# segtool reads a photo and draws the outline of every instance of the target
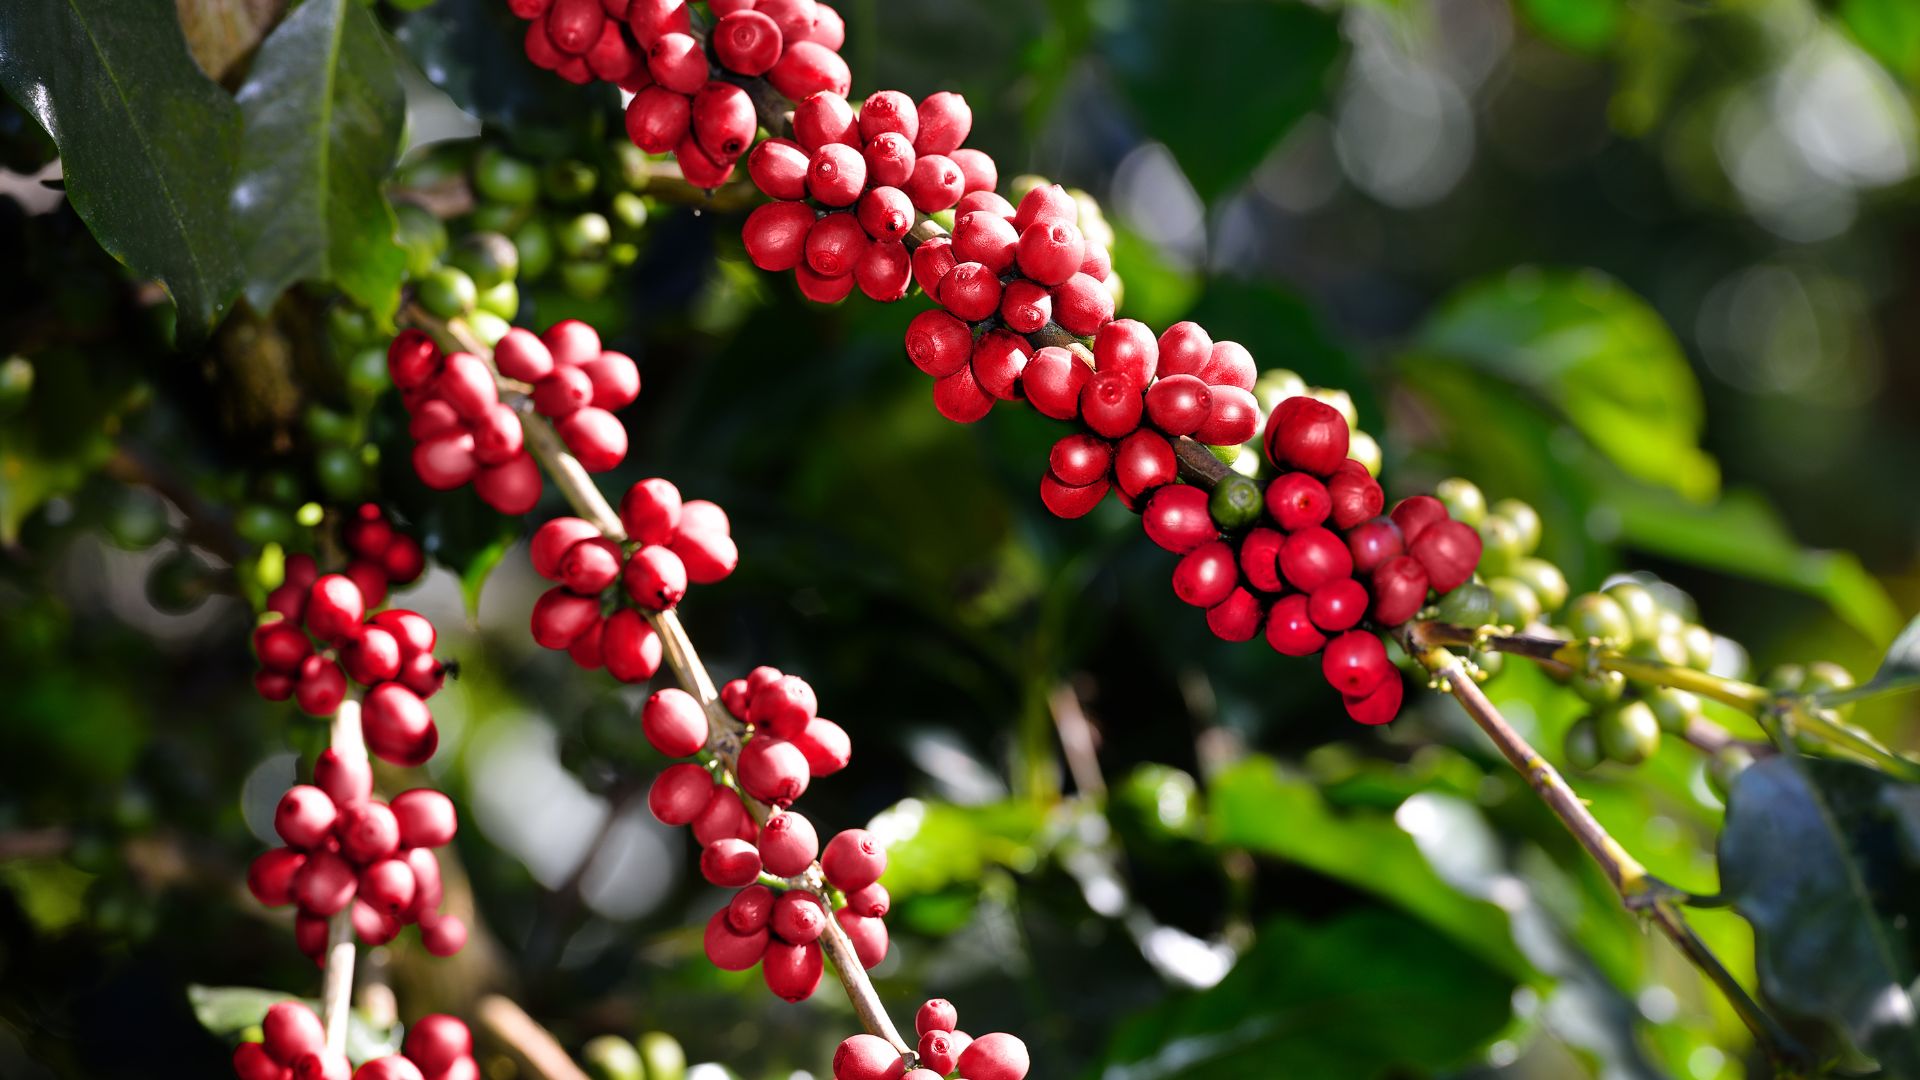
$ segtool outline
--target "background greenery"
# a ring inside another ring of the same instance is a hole
[[[314,986],[285,923],[246,898],[240,876],[270,832],[270,806],[322,729],[251,694],[245,637],[261,544],[306,541],[285,506],[377,495],[419,526],[444,567],[400,601],[435,616],[462,677],[435,702],[445,747],[429,770],[467,814],[458,849],[482,933],[455,962],[396,947],[379,960],[410,1015],[504,988],[573,1047],[597,1032],[660,1029],[745,1078],[818,1074],[855,1020],[830,986],[797,1008],[699,960],[698,928],[719,899],[699,881],[687,840],[652,823],[636,798],[657,766],[630,719],[638,695],[532,648],[523,626],[537,583],[470,492],[431,496],[410,478],[398,409],[353,344],[394,314],[405,270],[391,215],[468,147],[419,148],[457,105],[530,160],[601,159],[619,132],[616,100],[532,70],[502,4],[443,0],[418,12],[308,0],[282,23],[274,0],[70,1],[0,15],[0,81],[59,138],[66,197],[31,179],[54,154],[34,115],[7,103],[0,191],[0,379],[0,674],[0,1075],[222,1076],[228,1046],[195,1023],[187,985]],[[1425,693],[1388,731],[1356,729],[1307,665],[1214,641],[1165,586],[1170,565],[1115,504],[1075,523],[1050,519],[1034,496],[1050,426],[1011,408],[967,429],[941,421],[898,345],[913,305],[812,308],[743,264],[736,213],[660,207],[602,297],[527,289],[522,322],[584,316],[641,361],[646,391],[626,416],[635,451],[605,489],[659,474],[731,511],[743,569],[687,604],[686,621],[717,673],[770,663],[806,676],[857,742],[854,766],[809,793],[808,814],[833,828],[872,820],[893,839],[894,954],[875,975],[898,1017],[929,992],[956,1000],[966,1028],[1022,1034],[1043,1076],[1763,1076],[1732,1013],[1660,937],[1645,935],[1566,836],[1451,704]],[[1093,191],[1117,229],[1127,312],[1157,325],[1188,316],[1315,383],[1346,388],[1385,450],[1390,495],[1457,473],[1541,509],[1548,553],[1580,590],[1627,566],[1651,568],[1692,593],[1707,625],[1744,643],[1755,663],[1833,658],[1864,678],[1920,596],[1915,292],[1920,14],[1901,0],[1716,4],[1615,0],[1404,0],[1312,7],[1259,0],[1054,0],[1045,4],[848,0],[855,86],[963,90],[1004,177],[1031,170]],[[1575,778],[1606,827],[1668,881],[1712,893],[1721,810],[1688,747],[1668,745],[1648,767]],[[1512,664],[1489,693],[1544,748],[1581,707],[1539,674]],[[1076,694],[1097,729],[1105,797],[1067,779],[1050,703]],[[1753,932],[1732,912],[1699,912],[1701,934],[1751,986]],[[1917,744],[1909,702],[1862,705],[1860,723],[1899,747]],[[1911,906],[1912,863],[1892,863],[1874,895]],[[334,101],[303,100],[311,63],[335,66]],[[1899,935],[1892,981],[1912,981],[1911,944]]]

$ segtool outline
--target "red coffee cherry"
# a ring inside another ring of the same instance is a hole
[[[1259,412],[1257,403],[1250,391],[1229,384],[1215,384],[1210,387],[1210,402],[1208,415],[1194,434],[1194,438],[1201,443],[1218,446],[1239,445],[1250,440],[1259,429]]]
[[[1080,393],[1079,412],[1086,422],[1097,434],[1114,439],[1127,435],[1138,427],[1144,410],[1143,389],[1123,373],[1093,373]]]
[[[401,765],[423,764],[437,746],[437,733],[428,707],[410,688],[390,681],[375,687],[365,696],[362,716],[364,732],[369,750],[382,759]]]
[[[939,285],[956,264],[949,237],[938,236],[919,245],[913,252],[912,263],[915,283],[931,298],[937,298]]]
[[[724,787],[715,787],[707,805],[694,820],[691,825],[695,840],[703,846],[716,840],[730,836],[751,839],[755,836],[756,830],[739,796],[731,790]]]
[[[1282,545],[1278,561],[1282,576],[1288,584],[1305,592],[1310,592],[1331,581],[1351,576],[1353,569],[1351,556],[1344,543],[1329,530],[1315,525],[1290,534]]]
[[[473,1056],[473,1040],[468,1026],[454,1017],[443,1014],[429,1014],[414,1022],[407,1031],[404,1046],[405,1055],[429,1075],[437,1074],[452,1068],[456,1062]]]
[[[1403,553],[1403,545],[1399,528],[1389,518],[1377,518],[1354,527],[1347,535],[1347,542],[1357,574],[1370,574],[1384,562]]]
[[[1065,348],[1050,346],[1037,350],[1022,373],[1022,387],[1031,403],[1042,414],[1054,419],[1073,419],[1079,415],[1080,396],[1092,375],[1091,368],[1076,358]]]
[[[1112,448],[1107,442],[1089,435],[1075,434],[1064,437],[1054,444],[1049,456],[1049,471],[1064,484],[1075,487],[1094,483],[1106,476],[1112,463]]]
[[[636,42],[643,48],[648,47],[663,34],[673,32],[688,33],[690,29],[688,6],[681,0],[630,0],[626,14]]]
[[[752,884],[740,889],[729,902],[725,909],[728,926],[737,933],[748,934],[768,927],[776,897],[773,891],[764,885]]]
[[[743,228],[743,240],[750,259],[759,269],[777,272],[793,269],[800,265],[805,256],[807,237],[816,219],[815,211],[805,204],[794,202],[775,202],[757,207],[748,217]]]
[[[537,529],[528,547],[532,565],[538,575],[549,580],[558,580],[562,558],[579,541],[600,536],[599,528],[582,519],[570,517],[550,519]]]
[[[443,687],[447,668],[429,653],[417,653],[404,660],[399,681],[408,688],[424,699],[436,694]]]
[[[1346,710],[1351,718],[1360,723],[1370,725],[1385,724],[1396,717],[1402,704],[1404,690],[1402,681],[1397,674],[1389,672],[1372,692],[1360,697],[1345,696],[1343,700]]]
[[[727,837],[707,844],[703,850],[700,861],[702,875],[711,883],[722,887],[737,888],[753,883],[761,869],[760,855],[754,846],[736,837]]]
[[[1317,476],[1330,476],[1347,457],[1350,434],[1345,418],[1330,405],[1307,396],[1295,396],[1284,400],[1275,408],[1266,425],[1265,448],[1268,459],[1278,468],[1302,470]]]
[[[844,96],[851,88],[850,72],[844,60],[835,52],[813,41],[790,42],[777,63],[767,76],[777,90],[788,99],[798,101],[816,92],[829,91]]]
[[[647,49],[647,66],[649,74],[660,87],[678,94],[691,96],[697,92],[709,81],[709,69],[705,54],[697,40],[685,33],[673,32],[660,35]]]
[[[936,409],[942,416],[956,423],[975,423],[990,412],[995,399],[980,387],[969,364],[936,381],[933,390],[933,398]]]
[[[1182,321],[1169,327],[1159,337],[1160,371],[1161,376],[1185,375],[1199,376],[1210,359],[1213,343],[1204,328],[1190,321]]]
[[[698,752],[707,743],[708,727],[704,712],[697,700],[683,690],[676,688],[666,688],[655,692],[648,698],[641,711],[641,731],[651,746],[667,757],[688,757]]]
[[[987,212],[1011,222],[1016,212],[1013,206],[995,192],[988,190],[970,191],[963,195],[954,208],[956,221],[970,213],[977,212]]]
[[[346,677],[339,665],[318,655],[311,655],[303,661],[293,689],[293,695],[301,710],[315,717],[330,716],[338,710],[344,699],[346,690]]]
[[[1331,516],[1336,526],[1342,529],[1351,529],[1363,522],[1379,516],[1384,506],[1384,495],[1379,485],[1359,462],[1348,459],[1339,465],[1326,484],[1332,503]]]
[[[440,866],[437,857],[430,848],[413,848],[405,851],[401,857],[414,874],[416,886],[414,900],[405,917],[409,921],[416,922],[436,911],[444,898],[444,889]]]
[[[796,142],[782,138],[769,138],[757,143],[748,157],[748,175],[758,189],[775,199],[796,200],[805,198],[807,169],[811,154]]]
[[[599,617],[599,600],[594,597],[582,597],[561,585],[545,592],[536,602],[531,615],[531,632],[534,639],[542,647],[555,650],[565,649],[590,628]]]
[[[1410,556],[1396,556],[1381,563],[1372,573],[1373,604],[1371,613],[1376,622],[1385,626],[1399,625],[1414,617],[1425,603],[1429,584],[1428,575],[1420,563]]]
[[[891,239],[878,239],[867,245],[856,261],[853,272],[854,282],[867,298],[883,303],[891,303],[904,297],[911,282],[911,257],[902,243]]]
[[[859,131],[863,141],[869,141],[886,132],[895,132],[905,137],[910,143],[917,137],[919,128],[918,111],[912,99],[900,91],[884,90],[870,95],[864,102],[859,115]]]
[[[1331,502],[1327,487],[1305,472],[1290,472],[1275,478],[1266,488],[1265,503],[1268,512],[1283,530],[1293,531],[1319,525],[1326,521],[1331,511]]]
[[[264,699],[277,702],[286,700],[293,695],[295,688],[295,676],[262,668],[254,673],[253,683],[256,690]]]
[[[890,911],[890,895],[884,886],[876,882],[846,895],[847,909],[861,916],[876,919],[882,918]]]
[[[1114,459],[1114,480],[1128,499],[1136,499],[1145,492],[1173,482],[1178,476],[1177,461],[1171,443],[1159,433],[1139,428],[1119,442]]]
[[[1037,283],[1047,286],[1060,286],[1076,274],[1084,258],[1085,244],[1077,227],[1066,221],[1039,221],[1028,226],[1019,233],[1016,257],[1020,272]]]
[[[265,1050],[277,1062],[288,1066],[305,1055],[324,1052],[325,1034],[319,1018],[304,1004],[294,1001],[282,1001],[269,1007],[261,1023]]]
[[[868,969],[874,968],[885,959],[889,948],[889,938],[884,920],[861,916],[849,908],[842,908],[834,913],[834,917],[848,937],[862,966]]]
[[[1251,586],[1264,592],[1278,593],[1285,587],[1280,577],[1278,565],[1278,556],[1285,539],[1284,535],[1270,528],[1256,527],[1248,532],[1240,541],[1239,561],[1242,573]]]
[[[1318,651],[1327,643],[1327,637],[1311,622],[1307,596],[1292,594],[1277,600],[1269,610],[1265,630],[1267,641],[1276,651],[1288,656],[1306,656]]]
[[[295,902],[304,910],[323,916],[330,916],[344,910],[353,899],[357,888],[357,875],[352,865],[339,854],[322,850],[310,853],[306,862],[294,876],[293,891]]]
[[[1351,578],[1341,578],[1324,584],[1310,594],[1308,600],[1309,618],[1322,630],[1331,633],[1350,629],[1358,624],[1366,612],[1369,600],[1368,592],[1361,583]]]
[[[897,133],[888,132],[868,141],[862,151],[867,164],[869,185],[903,189],[911,179],[917,158],[911,143]]]
[[[810,157],[807,175],[808,194],[822,204],[831,207],[851,207],[865,189],[867,180],[866,162],[859,148],[842,143],[830,143],[817,148]]]
[[[370,801],[350,808],[342,813],[336,830],[342,854],[355,863],[364,865],[390,858],[400,848],[400,828],[394,813],[386,804]]]
[[[818,856],[819,842],[812,824],[802,815],[789,811],[771,816],[763,827],[758,842],[760,857],[767,872],[779,877],[793,877],[804,872]]]
[[[511,407],[498,402],[469,424],[474,441],[474,457],[482,465],[499,465],[520,454],[524,447],[524,432],[518,416]]]
[[[662,154],[670,152],[688,135],[691,124],[691,98],[662,86],[647,86],[639,91],[629,103],[624,115],[625,128],[631,143],[647,153]]]
[[[1101,326],[1095,336],[1093,347],[1096,373],[1117,373],[1143,391],[1152,380],[1157,369],[1158,357],[1157,341],[1148,327],[1133,319],[1118,319]]]
[[[735,932],[727,920],[727,909],[723,908],[710,917],[703,936],[704,949],[709,960],[722,970],[737,971],[747,970],[760,961],[769,940],[769,934],[765,928],[744,934]]]
[[[502,376],[532,384],[551,373],[554,366],[554,359],[544,343],[530,331],[517,327],[509,330],[494,347],[494,364]]]
[[[1032,188],[1022,199],[1014,216],[1015,227],[1023,233],[1036,224],[1055,222],[1073,224],[1077,221],[1078,205],[1071,195],[1059,184],[1051,184]]]
[[[854,110],[842,95],[830,92],[819,92],[800,100],[793,113],[792,125],[796,139],[810,159],[814,151],[831,144],[860,145]]]
[[[400,332],[390,343],[387,356],[389,376],[397,387],[403,390],[413,390],[425,387],[437,372],[441,363],[441,354],[429,335],[420,330],[410,328]]]
[[[1208,609],[1206,619],[1209,630],[1223,641],[1249,641],[1261,630],[1266,614],[1259,600],[1245,588],[1235,587],[1224,601]]]
[[[1004,1033],[990,1033],[973,1040],[960,1055],[958,1069],[970,1080],[1023,1080],[1030,1068],[1029,1054],[1023,1041],[1012,1035]]]
[[[365,614],[365,602],[360,590],[350,579],[341,574],[328,574],[317,579],[311,587],[305,609],[307,627],[315,636],[327,641],[339,640],[359,625]]]
[[[751,690],[746,718],[757,726],[764,726],[784,740],[802,731],[817,713],[818,703],[815,691],[805,680],[793,675],[782,675],[772,681]]]
[[[795,889],[782,893],[775,901],[770,920],[771,929],[781,940],[797,945],[812,942],[824,931],[827,916],[817,897],[803,890]]]
[[[886,866],[886,853],[878,839],[864,829],[850,829],[838,833],[828,842],[821,858],[822,869],[830,883],[844,892],[856,890],[877,881]]]
[[[362,685],[369,685],[398,677],[400,672],[402,656],[400,644],[391,632],[377,625],[363,624],[348,635],[340,650],[341,663],[348,676]]]
[[[1204,543],[1217,537],[1219,531],[1208,511],[1208,492],[1192,485],[1168,485],[1157,490],[1150,496],[1143,514],[1143,528],[1150,540],[1164,549],[1180,554],[1191,552]]]
[[[988,211],[975,211],[958,219],[952,235],[953,249],[958,262],[980,262],[997,276],[1005,273],[1012,267],[1019,238],[1008,220]]]
[[[592,379],[576,365],[556,367],[554,371],[534,384],[532,398],[535,411],[550,418],[559,419],[571,416],[590,404],[593,394]]]
[[[446,356],[441,372],[433,384],[435,396],[452,406],[462,417],[470,420],[480,417],[493,406],[499,404],[498,393],[492,373],[482,361],[469,353],[457,352]]]
[[[1378,637],[1363,631],[1348,631],[1335,638],[1327,645],[1322,661],[1323,674],[1332,685],[1345,696],[1365,696],[1394,670],[1385,649]]]
[[[925,1035],[931,1031],[952,1032],[957,1026],[957,1008],[945,998],[936,998],[925,1001],[916,1012],[915,1019],[916,1034]],[[945,1072],[953,1071],[950,1066]]]
[[[931,214],[952,207],[965,192],[965,176],[950,157],[939,154],[930,154],[916,147],[916,157],[911,175],[902,187],[918,211]]]
[[[287,1068],[273,1060],[261,1043],[243,1042],[235,1050],[232,1060],[236,1076],[241,1080],[286,1080],[290,1074]]]
[[[397,1054],[368,1060],[353,1073],[352,1080],[423,1080],[423,1074],[417,1065]]]
[[[832,1064],[833,1080],[901,1080],[905,1069],[904,1061],[888,1042],[878,1037],[862,1033],[850,1037],[842,1042],[835,1052]]]
[[[1204,543],[1181,559],[1174,571],[1172,580],[1175,594],[1184,602],[1198,607],[1209,608],[1226,600],[1238,583],[1238,574],[1234,551],[1225,541],[1213,540]]]
[[[447,957],[458,953],[466,944],[469,930],[463,920],[451,914],[439,914],[421,918],[419,924],[421,942],[429,954],[438,957]]]
[[[630,597],[640,605],[654,611],[671,610],[684,597],[687,589],[685,566],[670,549],[656,545],[648,545],[638,549],[629,558],[624,571],[624,585]]]
[[[810,776],[804,755],[792,743],[771,734],[759,734],[748,740],[739,754],[738,779],[746,793],[763,802],[784,807],[802,795],[807,788]]]
[[[918,1051],[923,1070],[942,1078],[956,1069],[961,1049],[950,1030],[934,1028],[921,1033],[918,1045]]]
[[[658,775],[649,790],[648,807],[658,820],[670,826],[688,825],[703,812],[711,800],[716,787],[710,774],[700,764],[684,763],[669,767]]]
[[[1427,572],[1429,583],[1437,593],[1449,592],[1470,580],[1479,563],[1483,544],[1476,529],[1451,519],[1432,523],[1420,532],[1409,547],[1409,552]]]
[[[628,445],[626,429],[613,414],[603,409],[587,406],[556,422],[555,429],[569,450],[589,473],[608,471],[624,460]]]
[[[247,880],[249,890],[259,903],[269,907],[283,906],[292,902],[292,886],[294,878],[307,859],[304,854],[289,847],[269,849],[255,858],[249,866]]]
[[[294,934],[296,946],[302,953],[310,958],[317,960],[325,953],[329,931],[327,918],[301,910],[296,910],[294,921]]]
[[[1063,283],[1054,287],[1052,292],[1054,319],[1057,324],[1073,335],[1083,337],[1090,336],[1113,317],[1114,305],[1112,295],[1100,281],[1083,273],[1076,273]]]
[[[762,976],[769,990],[788,1003],[796,1003],[809,997],[817,987],[823,974],[823,954],[817,943],[793,944],[778,940],[769,940],[762,958]]]
[[[972,116],[970,108],[961,94],[942,91],[922,99],[917,108],[918,131],[913,140],[914,148],[919,154],[948,154],[962,145],[971,130]]]
[[[1211,392],[1208,386],[1196,377],[1186,373],[1160,376],[1147,390],[1145,404],[1148,417],[1156,427],[1173,437],[1194,434],[1205,421],[1211,409]]]
[[[254,650],[262,665],[271,670],[286,673],[297,673],[303,661],[313,652],[310,639],[287,619],[263,624],[255,629],[253,636]]]
[[[971,330],[965,322],[945,311],[929,309],[915,316],[908,326],[905,339],[908,356],[921,371],[937,378],[951,374],[967,364],[972,353],[973,339]]]
[[[604,619],[601,636],[602,659],[609,673],[622,682],[640,682],[650,678],[657,672],[662,660],[663,646],[658,636],[636,610],[623,609]]]
[[[1391,519],[1399,527],[1404,543],[1410,547],[1427,528],[1438,522],[1448,520],[1448,513],[1443,502],[1430,495],[1415,495],[1400,501],[1391,512]]]
[[[878,186],[865,191],[859,198],[855,216],[867,234],[875,239],[902,240],[914,224],[914,211],[910,200],[898,187]]]
[[[851,742],[843,728],[828,719],[817,717],[808,722],[804,730],[789,740],[800,749],[807,761],[811,775],[815,777],[827,776],[845,767],[851,759]]]
[[[353,582],[368,607],[374,607],[384,602],[388,583],[383,569],[377,563],[361,560],[353,560],[342,573]]]
[[[963,147],[950,152],[949,156],[964,177],[963,193],[985,190],[990,191],[998,186],[997,167],[992,158],[981,150]]]
[[[1002,288],[997,275],[989,268],[977,262],[959,262],[940,282],[938,299],[941,305],[958,317],[968,322],[979,322],[993,315],[999,306]]]
[[[291,847],[304,850],[319,848],[327,840],[338,820],[338,810],[332,800],[318,786],[296,785],[288,790],[276,806],[274,823],[276,833]]]
[[[1052,514],[1064,519],[1071,519],[1083,516],[1098,506],[1111,487],[1110,482],[1104,479],[1092,484],[1080,486],[1065,485],[1050,474],[1040,477],[1040,495],[1043,503]]]
[[[760,76],[771,70],[783,51],[783,36],[773,20],[758,11],[744,10],[727,14],[719,19],[710,35],[710,42],[721,65],[731,71],[748,76]]]
[[[602,641],[604,629],[604,619],[596,617],[588,629],[579,636],[566,650],[570,659],[583,670],[599,670],[604,664]]]
[[[612,411],[626,407],[637,399],[640,389],[640,378],[635,360],[623,353],[605,350],[600,356],[581,365],[580,370],[587,375],[592,388],[591,404],[597,408]]]
[[[620,504],[620,519],[629,539],[644,545],[662,545],[670,543],[680,523],[682,500],[677,487],[665,479],[649,478],[637,482],[628,489]]]
[[[1237,342],[1225,341],[1213,344],[1206,362],[1196,374],[1211,385],[1225,385],[1251,391],[1257,376],[1257,365],[1249,351]]]
[[[457,811],[451,799],[442,792],[427,788],[414,788],[395,796],[390,805],[398,826],[401,846],[432,848],[450,843],[457,832]]]
[[[1043,328],[1051,320],[1051,294],[1047,289],[1029,280],[1017,278],[1006,284],[1003,290],[1000,308],[1001,319],[1008,329],[1020,334],[1032,334]]]
[[[362,870],[357,887],[357,897],[380,913],[396,919],[411,906],[417,886],[413,872],[405,861],[395,858],[389,858],[373,863]]]
[[[731,537],[723,532],[683,528],[670,546],[670,550],[680,557],[691,583],[708,584],[717,582],[729,576],[738,564],[738,549]]]

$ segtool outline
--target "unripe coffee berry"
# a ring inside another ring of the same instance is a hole
[[[1216,484],[1209,500],[1209,512],[1222,530],[1235,531],[1254,524],[1264,511],[1264,499],[1259,485],[1249,478],[1235,473],[1229,473]]]

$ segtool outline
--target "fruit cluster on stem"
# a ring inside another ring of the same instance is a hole
[[[479,1080],[481,1074],[473,1055],[473,1041],[468,1027],[458,1019],[444,1014],[427,1014],[408,1028],[401,1053],[371,1059],[352,1070],[344,1053],[327,1047],[320,1019],[303,1003],[288,1000],[269,1007],[262,1024],[263,1040],[241,1042],[232,1057],[238,1080]]]

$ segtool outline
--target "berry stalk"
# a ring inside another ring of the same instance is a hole
[[[328,1055],[345,1056],[357,951],[351,906],[336,913],[329,919],[324,967],[321,1015]],[[357,699],[350,698],[341,702],[331,721],[331,748],[335,753],[358,769],[371,768],[361,726],[361,705]]]

